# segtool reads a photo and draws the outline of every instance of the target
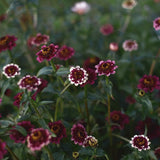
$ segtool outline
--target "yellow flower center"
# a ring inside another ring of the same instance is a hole
[[[7,37],[3,37],[0,41],[0,45],[5,45],[7,43],[8,37],[6,36]]]
[[[32,132],[31,136],[34,141],[36,141],[42,137],[42,133],[39,131],[37,131],[33,133]]]
[[[42,53],[43,55],[47,55],[51,50],[51,48],[49,47],[44,47],[46,48],[42,49]]]
[[[112,116],[112,120],[118,121],[120,117],[118,116],[120,115],[115,114]]]
[[[149,85],[153,85],[153,83],[154,83],[152,79],[149,80],[145,78],[144,80],[144,84]]]
[[[52,126],[51,131],[56,134],[59,133],[60,127],[61,126],[56,125],[54,126]]]

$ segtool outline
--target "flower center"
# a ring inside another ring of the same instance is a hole
[[[0,45],[5,45],[7,43],[8,37],[7,36],[0,39]]]
[[[95,139],[91,138],[88,143],[89,143],[90,146],[93,147],[97,145],[98,141]]]
[[[134,42],[129,42],[128,41],[127,46],[131,48],[134,44]]]
[[[90,63],[92,64],[96,63],[96,62],[95,58],[90,58]]]
[[[31,77],[27,77],[25,80],[26,83],[29,84],[34,84],[36,81],[36,79],[34,79]]]
[[[115,114],[112,116],[112,120],[114,121],[118,121],[120,119],[119,115]]]
[[[42,133],[39,131],[32,133],[31,136],[34,141],[36,141],[42,137]]]
[[[83,138],[84,137],[82,132],[78,131],[77,134],[77,135],[79,138]]]
[[[36,42],[40,42],[43,41],[43,36],[37,36],[35,40]]]
[[[42,54],[45,55],[49,54],[51,52],[51,48],[50,47],[46,47],[42,49]]]
[[[160,24],[160,20],[159,18],[156,22],[159,26]]]
[[[51,131],[55,133],[55,134],[59,133],[60,129],[60,126],[56,125],[54,126],[52,126]]]
[[[152,86],[154,82],[153,81],[152,79],[146,79],[145,77],[144,82],[144,84],[151,86]]]
[[[14,67],[9,67],[7,70],[8,73],[10,74],[14,74],[16,72],[16,68]]]
[[[131,1],[127,1],[126,4],[128,6],[132,6],[133,3]]]
[[[68,53],[68,49],[64,49],[60,51],[61,55],[66,56],[64,55],[68,55],[69,51]]]
[[[17,98],[21,101],[22,97],[22,94],[19,94]]]
[[[136,143],[141,146],[145,145],[145,141],[146,142],[144,138],[140,137],[136,139]]]
[[[101,67],[103,67],[101,68],[105,70],[109,68],[110,64],[111,63],[103,63]]]
[[[79,70],[78,70],[74,72],[73,71],[73,75],[74,79],[78,80],[82,78],[83,76],[83,71]]]

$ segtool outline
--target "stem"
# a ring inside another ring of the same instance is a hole
[[[51,59],[50,63],[54,72],[56,72],[56,68],[53,61]]]
[[[87,118],[87,130],[89,134],[90,132],[90,127],[89,114],[88,104],[87,97],[88,93],[87,92],[87,85],[84,86],[85,96],[85,107]]]
[[[56,105],[54,118],[55,122],[57,120],[58,108],[58,106],[60,102],[61,98],[59,97],[56,102]]]
[[[111,134],[114,136],[123,140],[127,142],[130,142],[130,140],[126,138],[116,134]]]
[[[49,147],[44,147],[46,151],[48,154],[49,160],[54,160],[54,159],[49,149],[47,148]]]
[[[6,148],[11,155],[14,160],[19,160],[19,158],[14,154],[16,153],[12,152],[12,150],[8,147],[10,146],[6,145]]]
[[[61,96],[67,89],[71,84],[70,82],[60,93]]]
[[[14,62],[11,50],[8,50],[8,52],[11,62]]]
[[[41,116],[37,108],[34,103],[34,101],[33,103],[31,99],[30,103],[31,101],[31,104],[36,112],[39,118],[41,118]]]
[[[110,159],[108,157],[105,153],[105,158],[108,160]]]
[[[160,54],[160,48],[156,56],[156,57],[152,62],[150,69],[149,75],[152,75],[153,73],[154,68],[155,68],[156,61],[158,58]]]

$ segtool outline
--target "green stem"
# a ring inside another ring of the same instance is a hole
[[[41,117],[41,116],[37,108],[37,106],[35,106],[34,102],[31,100],[30,102],[37,114],[40,119]]]
[[[56,68],[53,61],[51,59],[50,63],[52,67],[54,73],[55,71],[56,73]]]
[[[68,88],[71,84],[70,82],[67,86],[66,84],[66,86],[60,93],[61,96]]]
[[[47,146],[45,147],[44,147],[48,155],[49,159],[50,160],[54,160],[54,159],[51,152],[50,151]]]
[[[110,159],[108,157],[105,153],[105,158],[108,160]]]
[[[130,140],[122,136],[115,134],[111,134],[114,136],[123,140],[127,142],[130,142]]]
[[[10,146],[6,145],[6,148],[11,155],[13,159],[14,160],[19,160],[19,158],[14,154],[16,153],[12,152],[12,150],[8,147]]]
[[[8,52],[11,62],[14,62],[11,50],[8,50]]]
[[[89,114],[88,103],[87,96],[88,94],[87,89],[87,85],[84,86],[85,96],[85,107],[87,118],[87,132],[90,133],[90,127]]]
[[[61,100],[60,96],[59,98],[57,98],[56,104],[55,108],[56,106],[55,111],[54,119],[56,122],[57,118],[58,110],[58,106]]]

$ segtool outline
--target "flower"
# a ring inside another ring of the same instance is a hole
[[[98,145],[98,140],[93,136],[87,136],[84,141],[83,143],[83,147],[88,147],[86,146],[95,147]]]
[[[124,0],[122,4],[122,7],[125,9],[129,9],[130,10],[134,8],[137,4],[138,3],[134,0]]]
[[[141,135],[134,135],[136,136],[132,137],[130,143],[133,148],[136,148],[140,151],[145,150],[149,150],[150,148],[149,144],[150,146],[150,142],[147,136]]]
[[[127,40],[123,42],[122,46],[125,51],[129,51],[130,52],[138,49],[138,45],[136,41],[134,40],[135,41],[131,40]]]
[[[83,145],[83,143],[86,137],[87,137],[87,133],[83,125],[79,124],[74,124],[72,128],[71,129],[71,136],[72,134],[71,140],[74,141],[75,144]]]
[[[6,147],[6,143],[4,142],[0,139],[0,159],[3,159],[3,157],[7,152],[6,148],[4,147]]]
[[[138,134],[143,134],[145,131],[145,127],[147,127],[147,135],[149,138],[150,139],[156,138],[160,137],[160,126],[157,122],[150,118],[147,118],[143,121],[139,121],[136,127],[136,130],[140,133]]]
[[[87,68],[91,69],[95,69],[94,70],[96,69],[95,66],[96,65],[100,62],[100,59],[97,57],[91,57],[87,59],[86,59],[83,65],[84,70],[85,69],[89,69]]]
[[[46,129],[40,128],[36,128],[38,129],[33,129],[31,133],[27,138],[27,147],[30,148],[31,151],[41,150],[41,148],[49,144],[50,142],[51,135],[50,134],[48,130]]]
[[[112,42],[111,44],[110,42],[109,48],[110,50],[116,52],[119,48],[117,43],[116,42]]]
[[[160,82],[159,77],[150,75],[145,75],[139,80],[139,84],[137,85],[138,89],[141,89],[145,91],[146,92],[153,92],[154,89],[160,89]]]
[[[160,157],[160,147],[159,147],[155,149],[154,153],[156,156],[158,160]]]
[[[124,128],[125,124],[128,124],[129,123],[129,119],[128,115],[124,114],[120,111],[115,111],[117,110],[113,111],[110,113],[110,119],[112,123],[114,123],[112,126],[112,130],[117,129],[123,130],[122,129]],[[106,119],[108,122],[108,117]]]
[[[82,15],[90,11],[90,6],[87,2],[83,1],[75,3],[75,5],[71,8],[72,12],[74,12],[80,15]]]
[[[81,66],[77,66],[75,67],[71,67],[70,70],[70,75],[69,73],[68,78],[71,84],[74,84],[76,86],[81,85],[85,83],[86,83],[86,82],[88,79],[88,75],[86,70],[82,68],[79,67]]]
[[[156,31],[160,30],[160,17],[157,17],[153,22],[153,26]]]
[[[7,50],[7,49],[10,50],[14,47],[16,46],[15,41],[18,39],[14,36],[7,35],[5,36],[0,38],[0,52]]]
[[[65,45],[61,47],[57,52],[56,58],[57,57],[62,60],[67,60],[71,58],[74,54],[75,53],[74,49]]]
[[[58,49],[58,45],[51,44],[48,46],[44,45],[42,46],[40,51],[37,53],[35,54],[39,57],[37,57],[37,61],[41,63],[41,62],[45,60],[49,61],[55,57],[56,55],[56,53]]]
[[[132,104],[136,103],[136,100],[130,95],[128,96],[127,96],[125,100],[128,104]]]
[[[23,122],[19,122],[18,121],[17,126],[19,126],[23,127],[26,131],[27,135],[25,136],[26,135],[21,135],[23,134],[19,132],[19,131],[15,129],[14,130],[15,126],[14,125],[13,129],[10,130],[10,138],[16,142],[14,143],[25,143],[25,142],[27,138],[28,133],[29,135],[31,131],[34,127],[34,125],[32,125],[30,121],[21,121]]]
[[[0,105],[2,102],[2,98],[0,98]]]
[[[8,78],[13,78],[17,75],[21,75],[20,74],[21,67],[20,69],[19,66],[16,64],[10,63],[12,64],[8,64],[3,67],[3,72],[2,73]]]
[[[95,66],[96,70],[96,74],[97,72],[99,76],[103,75],[110,76],[110,74],[115,74],[115,69],[119,67],[115,65],[115,61],[108,60],[106,61],[100,61],[98,65]]]
[[[76,159],[79,157],[79,152],[72,152],[72,157]]]
[[[20,102],[21,104],[22,97],[24,93],[25,92],[21,92],[19,93],[15,96],[14,97],[15,102],[14,100],[13,104],[19,108],[20,106]]]
[[[0,22],[2,22],[7,18],[7,14],[1,14],[0,17]]]
[[[41,33],[39,33],[34,37],[30,38],[31,41],[30,42],[31,45],[39,47],[37,46],[39,46],[43,44],[47,44],[47,43],[49,40],[49,36],[44,34],[43,36]]]
[[[32,96],[32,99],[35,100],[36,100],[36,98],[37,94],[41,92],[46,86],[47,88],[48,82],[47,81],[41,78],[40,79],[41,82],[39,86],[38,84],[38,89],[36,91]]]
[[[18,84],[20,89],[27,89],[29,91],[35,90],[35,92],[38,88],[38,87],[41,83],[41,79],[36,77],[37,76],[33,76],[27,75],[23,77],[22,77],[17,84]]]
[[[113,34],[114,29],[112,25],[110,24],[106,24],[104,25],[100,28],[100,32],[104,35],[107,36],[111,34],[112,32]]]
[[[94,84],[96,79],[97,79],[97,73],[96,75],[95,70],[89,68],[87,69],[86,69],[88,76],[88,80],[86,81],[87,82],[81,85],[82,87],[86,85],[86,84],[90,84],[93,85]]]
[[[57,136],[55,137],[51,137],[51,142],[54,143],[59,144],[61,139],[67,136],[66,134],[66,130],[64,126],[60,120],[59,121],[53,122],[51,122],[48,124],[50,129],[51,129],[51,131]]]

